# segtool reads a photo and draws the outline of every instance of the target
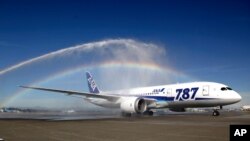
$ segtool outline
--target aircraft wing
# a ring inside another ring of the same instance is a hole
[[[80,92],[76,91],[66,90],[55,89],[39,87],[25,86],[21,86],[19,87],[25,88],[39,90],[53,92],[69,95],[76,95],[85,96],[87,98],[99,98],[106,99],[106,100],[114,102],[118,100],[122,97],[130,97],[132,96],[126,95],[117,94],[105,93],[106,94],[98,93],[99,94],[94,93]],[[146,99],[147,104],[151,106],[152,107],[157,107],[156,104],[156,100],[151,98],[144,98],[145,101]]]
[[[19,86],[23,88],[33,89],[45,91],[55,92],[64,94],[69,95],[78,95],[87,97],[98,98],[106,99],[110,101],[115,101],[121,98],[121,96],[112,95],[106,94],[105,95],[100,93],[98,94],[94,93],[80,92],[76,91],[64,90],[55,89],[45,88],[39,87],[23,86]]]

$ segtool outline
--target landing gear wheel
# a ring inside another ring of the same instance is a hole
[[[144,115],[153,116],[154,112],[152,111],[146,111],[142,114]]]
[[[215,110],[213,112],[213,116],[219,116],[220,115],[219,111]]]
[[[153,116],[154,112],[153,114],[153,111],[149,111],[148,114],[149,116]]]
[[[127,113],[123,112],[120,114],[124,117],[131,117],[133,115],[131,113]]]

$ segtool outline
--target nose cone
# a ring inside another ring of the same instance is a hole
[[[236,92],[234,90],[234,95],[233,93],[235,102],[237,102],[241,101],[242,97]]]

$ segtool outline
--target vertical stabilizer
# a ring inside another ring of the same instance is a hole
[[[100,92],[92,76],[89,72],[86,72],[86,76],[89,90],[90,93],[100,93]]]

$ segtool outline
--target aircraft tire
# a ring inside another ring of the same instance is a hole
[[[133,114],[129,113],[122,112],[121,116],[122,114],[122,117],[131,117],[132,115]]]
[[[213,112],[213,116],[219,116],[220,115],[219,111],[215,110]]]

